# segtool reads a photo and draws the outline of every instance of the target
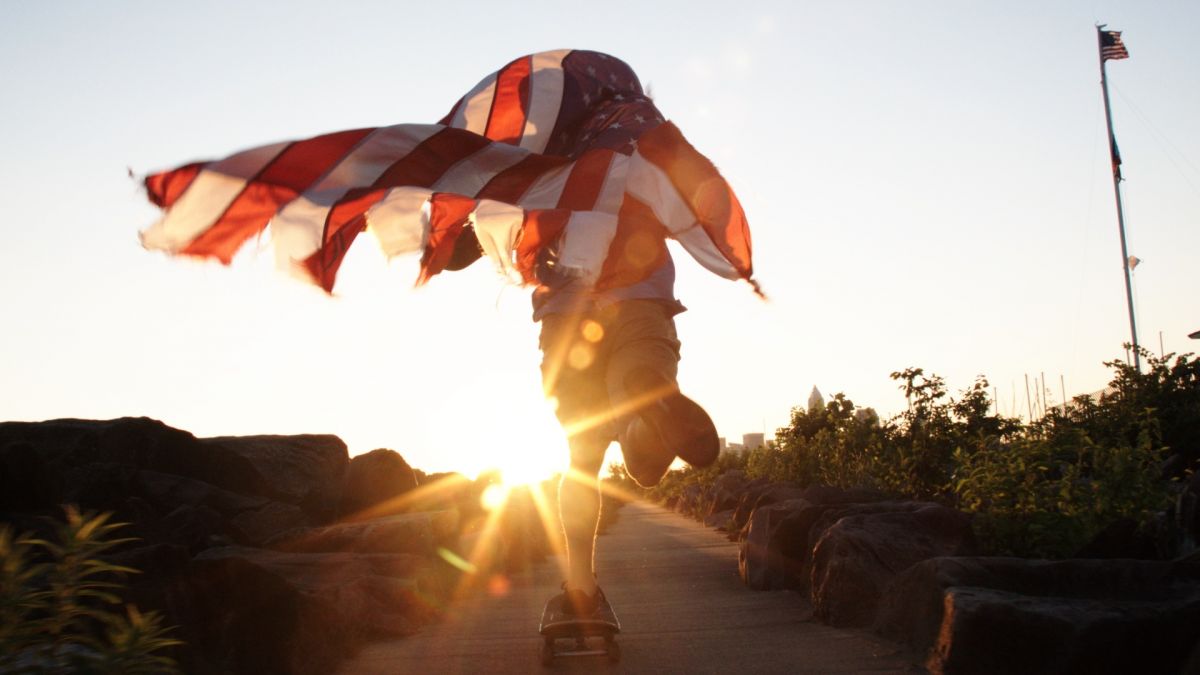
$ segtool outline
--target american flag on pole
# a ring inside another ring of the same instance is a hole
[[[1106,31],[1100,30],[1100,49],[1101,61],[1126,59],[1129,58],[1129,54],[1122,40],[1120,31]]]
[[[230,262],[238,248],[269,226],[278,262],[331,292],[346,250],[365,229],[372,231],[387,256],[421,252],[420,284],[446,268],[458,238],[468,224],[473,227],[482,250],[501,271],[524,283],[535,283],[535,264],[545,248],[555,247],[558,271],[579,277],[603,290],[641,281],[666,254],[665,238],[675,238],[702,266],[725,278],[752,280],[751,239],[744,213],[732,189],[709,160],[693,148],[646,96],[633,69],[616,58],[593,51],[559,50],[520,57],[480,81],[437,124],[409,124],[353,130],[257,147],[214,161],[193,163],[145,178],[149,199],[164,210],[162,218],[140,234],[145,248]]]

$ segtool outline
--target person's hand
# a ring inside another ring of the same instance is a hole
[[[482,256],[482,249],[472,226],[467,223],[456,240],[453,251],[445,269],[452,271],[457,271],[468,267]]]

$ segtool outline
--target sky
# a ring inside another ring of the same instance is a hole
[[[677,295],[690,310],[676,318],[683,345],[680,387],[709,410],[729,440],[782,427],[814,386],[890,416],[906,405],[889,373],[914,366],[942,376],[953,393],[987,375],[1002,414],[1026,416],[1025,377],[1045,381],[1049,403],[1103,388],[1130,337],[1100,85],[1095,24],[1121,31],[1132,58],[1108,63],[1114,123],[1122,156],[1129,253],[1141,259],[1133,279],[1140,342],[1154,353],[1195,351],[1200,324],[1200,68],[1200,3],[1075,1],[610,2],[589,6],[560,2],[55,2],[8,0],[0,5],[0,194],[7,209],[0,227],[0,421],[148,416],[199,435],[333,433],[347,441],[352,455],[388,446],[422,469],[476,471],[514,457],[552,472],[565,462],[565,445],[541,390],[528,290],[508,285],[482,263],[414,290],[416,259],[385,260],[370,237],[360,238],[348,256],[333,299],[276,271],[266,243],[250,243],[229,268],[143,251],[136,236],[158,216],[129,172],[141,175],[271,142],[354,128],[437,120],[482,77],[519,55],[557,48],[597,49],[632,65],[664,114],[718,166],[740,196],[753,232],[756,275],[770,299],[706,272],[677,247]]]

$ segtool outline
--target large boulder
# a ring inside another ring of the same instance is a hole
[[[271,548],[284,551],[309,553],[334,552],[434,554],[439,546],[451,543],[458,533],[458,515],[456,511],[436,511],[400,514],[357,522],[341,523],[323,527],[294,529],[278,535],[266,544]]]
[[[1200,638],[1200,563],[1127,560],[1072,560],[1057,561],[962,557],[926,559],[897,576],[884,595],[874,629],[927,655],[926,666],[933,673],[1073,673],[1112,672],[1179,673]]]
[[[264,479],[276,500],[299,507],[315,522],[327,522],[334,518],[343,478],[350,460],[345,443],[335,435],[256,435],[252,436],[202,438],[198,441],[206,451],[214,453],[231,453],[246,459]]]
[[[174,611],[186,615],[185,630],[178,636],[189,645],[180,661],[188,672],[201,672],[318,674],[332,672],[337,663],[372,637],[409,634],[438,614],[430,599],[445,597],[446,586],[427,558],[407,555],[367,556],[343,553],[304,554],[231,547],[208,550],[193,561],[186,576],[171,587]]]
[[[342,487],[338,510],[340,517],[380,516],[405,511],[409,507],[400,497],[417,487],[417,478],[413,470],[400,454],[392,450],[382,448],[351,458]]]
[[[269,484],[249,460],[225,448],[206,448],[193,435],[148,418],[121,418],[107,421],[64,419],[41,422],[0,422],[0,464],[16,468],[13,473],[4,472],[0,484],[5,487],[22,480],[33,480],[39,489],[31,501],[27,490],[3,490],[5,510],[30,511],[61,503],[76,503],[85,508],[113,509],[126,497],[127,482],[137,470],[148,470],[191,478],[231,491],[249,495],[275,496]],[[29,451],[31,447],[36,449],[37,459],[33,459]]]
[[[219,530],[241,544],[256,545],[289,530],[307,525],[308,521],[303,513],[297,506],[274,501],[265,497],[247,495],[229,491],[201,481],[154,471],[139,471],[131,482],[131,492],[155,508],[160,513],[177,515],[182,507],[188,507],[190,514],[199,511],[218,514],[220,521]],[[135,518],[134,522],[146,522],[146,518]],[[126,515],[123,509],[120,515]]]
[[[804,593],[809,591],[811,576],[810,566],[813,549],[827,528],[845,516],[889,511],[904,508],[893,502],[879,502],[863,504],[842,502],[845,491],[813,493],[814,498],[829,499],[830,503],[813,503],[804,498],[792,498],[760,506],[754,510],[749,521],[739,535],[739,574],[747,585],[758,590],[789,589]],[[762,502],[771,497],[795,494],[793,487],[765,493],[759,498]]]
[[[732,511],[736,508],[742,493],[748,482],[743,472],[739,470],[730,470],[717,477],[705,492],[700,513],[696,514],[703,521],[712,515],[724,511]]]
[[[823,511],[823,507],[815,507],[803,499],[789,499],[755,509],[744,531],[739,548],[739,574],[746,585],[757,590],[796,588],[804,577],[803,565],[810,527]]]
[[[835,626],[865,626],[873,622],[882,593],[894,577],[916,563],[934,557],[976,553],[970,515],[936,504],[917,502],[882,502],[864,508],[862,513],[846,513],[825,528],[812,549],[811,574],[811,596],[816,618]]]
[[[734,526],[739,529],[745,528],[753,511],[757,508],[789,499],[803,498],[803,489],[791,483],[773,483],[759,477],[746,485],[738,501],[733,517]]]

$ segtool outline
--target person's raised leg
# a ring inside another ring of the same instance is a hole
[[[677,455],[697,468],[707,466],[716,460],[719,448],[715,426],[705,410],[680,392],[676,381],[679,347],[673,320],[658,303],[643,301],[628,301],[622,304],[618,318],[612,324],[614,343],[607,369],[607,385],[610,401],[622,432],[620,437],[628,474],[643,487],[657,484]]]

